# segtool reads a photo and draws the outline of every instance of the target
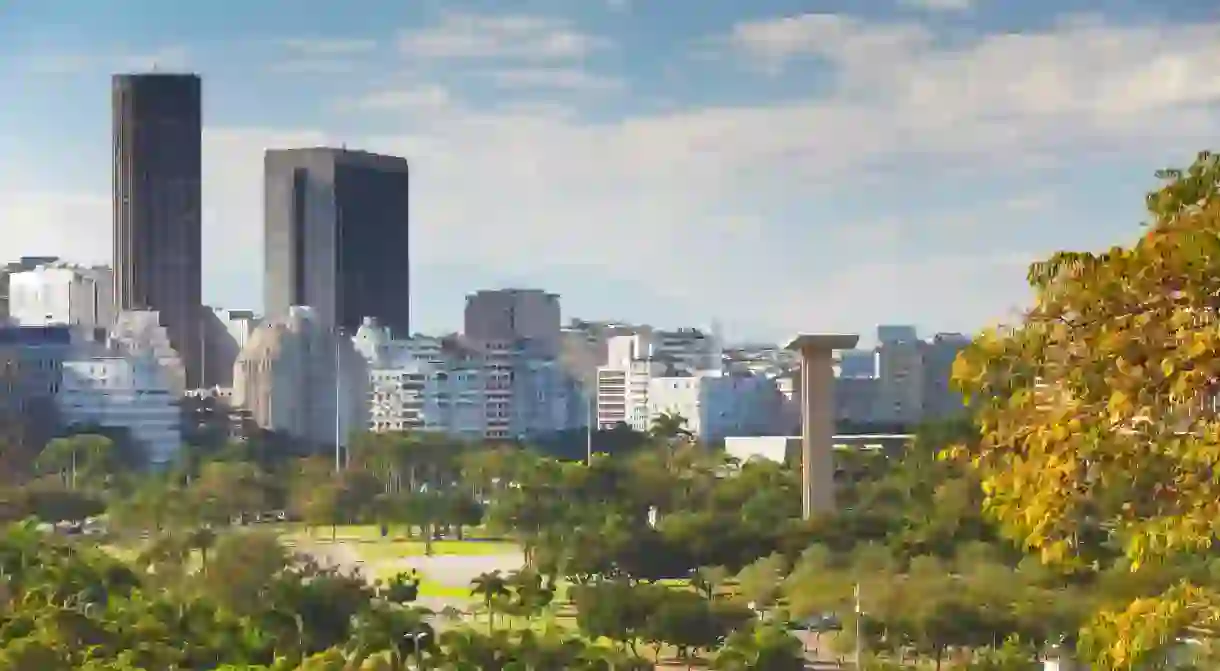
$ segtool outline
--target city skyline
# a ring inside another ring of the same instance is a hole
[[[103,8],[21,5],[6,9],[0,44],[1,94],[14,103],[0,110],[0,210],[7,226],[0,257],[53,253],[78,262],[107,262],[110,222],[106,87],[113,70],[198,70],[204,78],[204,303],[262,310],[262,150],[328,144],[401,155],[418,167],[413,310],[418,331],[451,330],[461,322],[462,296],[483,287],[532,286],[562,294],[566,314],[666,324],[705,324],[718,317],[733,340],[779,340],[787,332],[816,328],[867,333],[877,323],[914,323],[923,331],[977,329],[1023,299],[1023,264],[1059,248],[1099,248],[1137,236],[1142,192],[1154,186],[1154,169],[1184,162],[1220,134],[1215,104],[1216,24],[1205,22],[1202,3],[1181,3],[1154,13],[1127,5],[1081,18],[1098,3],[925,3],[966,9],[934,11],[895,1],[814,16],[796,2],[700,3],[705,12],[667,14],[654,3],[517,3],[493,13],[486,3],[423,3],[408,10],[370,1],[365,12],[339,12],[323,3],[293,10],[275,1],[237,17],[207,6],[176,9],[127,0]],[[84,51],[85,34],[107,34],[101,46]]]

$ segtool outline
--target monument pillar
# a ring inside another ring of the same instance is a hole
[[[847,334],[802,334],[792,340],[786,348],[800,353],[800,394],[802,426],[801,438],[802,508],[804,519],[835,510],[834,473],[832,442],[834,431],[834,386],[833,355],[836,350],[852,349],[857,345],[859,336]]]

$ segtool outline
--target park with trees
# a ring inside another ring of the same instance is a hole
[[[1220,668],[1214,633],[1220,614],[1220,556],[1212,548],[1220,518],[1220,423],[1214,406],[1220,374],[1220,159],[1203,153],[1187,170],[1160,172],[1161,186],[1148,196],[1149,223],[1133,244],[1097,254],[1062,253],[1029,268],[1034,300],[1019,323],[980,333],[953,369],[969,413],[960,420],[922,426],[903,450],[837,452],[837,512],[802,520],[798,463],[738,462],[692,438],[680,416],[663,415],[646,435],[616,428],[591,459],[541,444],[466,442],[420,432],[357,435],[340,463],[265,434],[234,443],[205,428],[170,468],[147,473],[129,442],[86,429],[57,437],[38,449],[3,444],[0,508],[0,669],[39,671],[217,669],[260,671],[447,669],[607,669],[698,668],[783,671],[808,668],[1034,670],[1055,650],[1100,670]],[[414,556],[442,561],[489,547],[513,548],[518,565],[478,572],[456,590],[399,561]],[[328,560],[324,551],[343,547],[368,560],[362,568]],[[104,519],[95,533],[83,520]]]

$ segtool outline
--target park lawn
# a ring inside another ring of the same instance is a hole
[[[380,525],[372,524],[340,525],[335,527],[333,535],[335,539],[350,542],[383,542],[392,541],[415,542],[422,542],[408,536],[403,526],[389,526],[387,537],[382,538]],[[267,525],[262,527],[276,532],[287,539],[329,540],[332,536],[332,528],[327,525],[309,527],[299,523]],[[481,527],[469,527],[464,530],[463,540],[445,539],[436,543],[448,543],[506,541],[491,534]]]
[[[140,553],[139,548],[124,544],[105,543],[98,546],[99,549],[106,554],[125,563],[133,563],[138,557]]]
[[[477,540],[465,541],[444,540],[432,542],[432,556],[474,556],[497,555],[515,552],[519,548],[513,543],[497,541],[481,541]],[[421,541],[400,541],[396,540],[354,544],[353,549],[360,554],[365,561],[375,561],[413,556],[422,556],[426,554],[426,544]]]
[[[419,590],[419,597],[472,600],[473,598],[470,587],[462,586],[446,585],[425,580],[420,583]]]

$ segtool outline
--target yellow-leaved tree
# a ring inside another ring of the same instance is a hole
[[[1220,256],[1220,157],[1203,152],[1188,169],[1158,172],[1164,184],[1146,198],[1151,219],[1138,241],[1100,253],[1061,253],[1031,266],[1028,279],[1035,292],[1034,305],[1016,327],[982,333],[954,364],[954,381],[975,406],[981,441],[949,450],[949,455],[974,465],[982,478],[987,510],[1012,534],[1046,562],[1077,570],[1089,570],[1096,558],[1088,553],[1100,543],[1116,547],[1133,568],[1209,549],[1220,531]],[[1205,586],[1180,583],[1161,594],[1103,609],[1082,634],[1081,649],[1098,669],[1133,669],[1160,654],[1188,627],[1213,625],[1220,617],[1220,595]]]

